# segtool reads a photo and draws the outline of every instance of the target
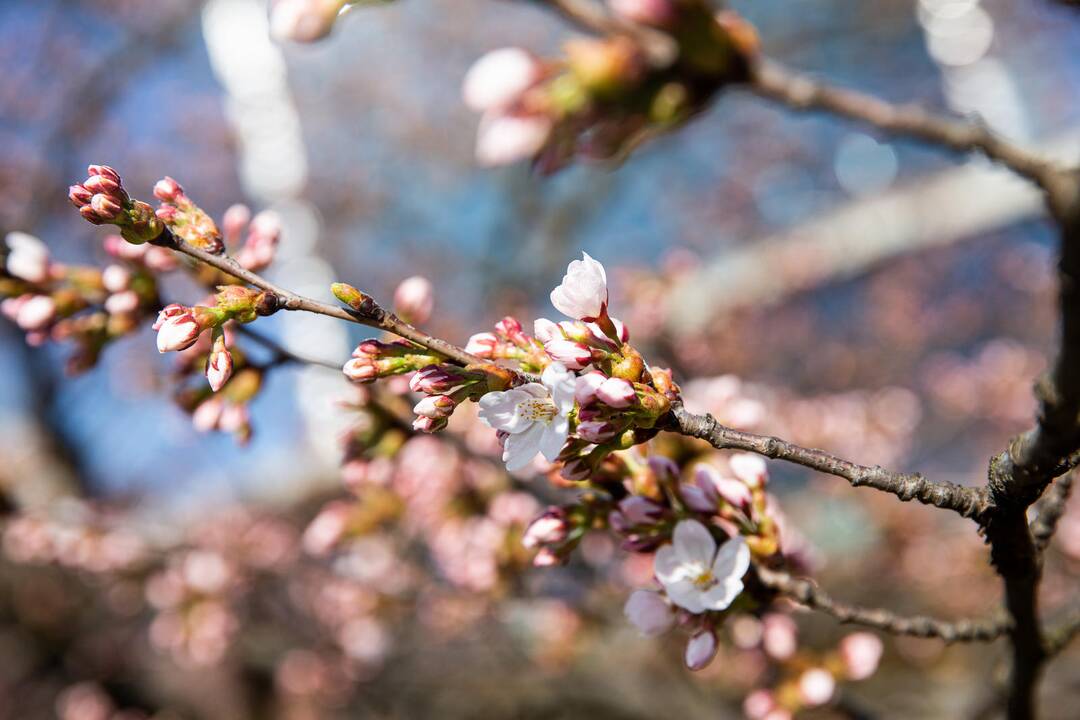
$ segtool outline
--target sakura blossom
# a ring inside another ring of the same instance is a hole
[[[5,238],[9,251],[5,261],[6,270],[11,275],[31,283],[40,283],[47,279],[49,274],[50,256],[48,249],[38,238],[25,232],[14,231],[8,233]]]
[[[464,78],[462,89],[463,100],[470,109],[480,112],[505,108],[513,104],[523,93],[543,76],[543,67],[536,57],[527,51],[516,47],[508,47],[490,51],[475,62]]]
[[[694,614],[726,609],[743,590],[742,578],[749,567],[751,552],[740,535],[725,541],[718,551],[716,542],[709,530],[699,521],[687,519],[676,524],[671,544],[665,545],[657,551],[654,562],[655,572],[669,598],[677,605]]]
[[[608,293],[606,272],[602,264],[583,252],[583,259],[571,261],[561,283],[551,293],[550,298],[554,307],[568,317],[589,322],[593,321],[607,313]]]

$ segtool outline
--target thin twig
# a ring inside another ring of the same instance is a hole
[[[891,472],[878,466],[871,467],[857,464],[821,450],[805,448],[775,437],[760,435],[736,430],[723,426],[710,415],[697,415],[690,413],[680,404],[676,403],[672,410],[672,425],[667,429],[707,441],[717,449],[734,449],[752,452],[771,458],[783,460],[848,480],[853,487],[868,487],[892,494],[904,501],[916,500],[921,503],[955,511],[965,517],[980,521],[989,506],[987,497],[981,489],[928,480],[918,473],[908,474]]]
[[[1039,503],[1037,507],[1037,515],[1030,525],[1030,529],[1037,551],[1043,551],[1049,543],[1057,526],[1058,521],[1064,513],[1073,486],[1074,474],[1070,473],[1061,477],[1056,481],[1047,494]]]
[[[990,642],[1005,634],[1011,623],[1004,613],[986,619],[972,620],[945,621],[925,616],[915,616],[905,617],[884,609],[862,607],[836,601],[809,580],[794,577],[786,573],[759,567],[755,570],[761,583],[811,609],[825,613],[837,619],[842,623],[853,623],[878,629],[892,634],[928,638],[939,638],[948,643],[965,641]]]

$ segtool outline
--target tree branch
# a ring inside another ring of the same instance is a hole
[[[1030,530],[1037,550],[1041,552],[1046,548],[1050,541],[1056,528],[1057,522],[1064,513],[1071,492],[1075,474],[1070,473],[1059,478],[1053,485],[1048,493],[1039,504],[1037,510],[1037,515],[1030,525]]]
[[[1048,656],[1054,656],[1062,652],[1075,637],[1080,634],[1080,605],[1073,607],[1065,613],[1065,617],[1047,632],[1046,651]]]
[[[895,105],[876,97],[855,91],[828,85],[786,68],[768,58],[760,58],[751,65],[749,88],[757,94],[798,110],[820,110],[866,123],[884,132],[915,138],[961,152],[978,152],[1038,185],[1046,193],[1051,210],[1059,217],[1066,213],[1078,186],[1074,175],[1035,153],[1020,147],[994,134],[984,124],[935,115],[916,105]]]
[[[948,483],[933,482],[916,473],[906,474],[891,472],[880,467],[863,466],[838,457],[821,450],[804,448],[778,438],[739,431],[723,426],[710,415],[693,415],[677,402],[672,409],[669,430],[705,440],[718,449],[734,449],[752,452],[771,458],[788,461],[817,471],[847,479],[853,487],[868,487],[895,495],[903,501],[917,500],[921,503],[955,511],[962,516],[981,522],[990,504],[984,490]]]
[[[966,641],[993,641],[1005,633],[1011,624],[1009,618],[1003,613],[990,618],[978,620],[965,619],[951,622],[923,616],[903,617],[885,609],[867,608],[838,602],[807,579],[796,578],[786,573],[758,567],[755,572],[763,585],[793,599],[808,608],[828,614],[843,623],[853,623],[878,629],[893,634],[926,638],[937,637],[948,643]]]

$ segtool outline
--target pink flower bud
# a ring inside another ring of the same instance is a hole
[[[797,627],[794,621],[788,616],[776,613],[768,613],[762,619],[762,647],[766,654],[775,660],[786,660],[795,654],[797,647]]]
[[[102,285],[111,293],[118,293],[128,289],[131,278],[131,273],[125,268],[119,265],[112,264],[106,267],[102,273]]]
[[[251,221],[251,211],[246,205],[237,203],[231,206],[225,211],[222,221],[222,232],[225,241],[231,245],[238,244],[245,229]]]
[[[812,707],[823,705],[831,700],[835,691],[835,680],[832,674],[821,668],[813,668],[802,673],[798,681],[799,694],[805,704]]]
[[[80,209],[89,204],[92,198],[94,193],[89,190],[84,186],[80,184],[70,185],[68,195],[69,199],[75,207]]]
[[[695,469],[695,481],[697,485],[703,488],[711,487],[723,501],[737,509],[748,512],[753,502],[752,492],[744,483],[731,478],[723,477],[717,469],[711,466],[702,464]]]
[[[847,678],[856,681],[863,680],[873,675],[878,668],[883,652],[883,645],[881,640],[874,634],[867,632],[857,632],[844,637],[839,644],[839,653],[842,660]]]
[[[448,392],[465,380],[462,376],[450,370],[449,366],[429,365],[416,372],[410,379],[409,386],[411,391],[434,395]]]
[[[100,217],[91,205],[87,204],[79,208],[79,213],[84,219],[92,224],[97,225],[105,224],[106,221]]]
[[[125,315],[133,313],[138,309],[140,302],[139,296],[134,291],[126,290],[121,292],[112,294],[107,298],[104,304],[104,308],[110,315]]]
[[[593,321],[605,313],[608,300],[606,273],[603,265],[584,252],[583,259],[573,261],[569,264],[565,275],[560,285],[553,290],[550,296],[552,304],[561,312],[568,317],[589,322]]]
[[[586,421],[579,424],[576,431],[579,437],[591,443],[602,443],[614,437],[617,431],[617,427],[612,423],[605,421]]]
[[[56,304],[51,297],[43,295],[33,295],[22,301],[18,307],[15,321],[20,328],[26,331],[38,331],[47,327],[54,320],[56,313]]]
[[[611,340],[603,331],[598,324],[589,322],[586,326],[596,342],[611,344]],[[618,339],[623,343],[629,342],[629,332],[624,323],[616,318],[609,318],[615,328]]]
[[[231,377],[233,370],[233,358],[226,345],[225,337],[222,332],[215,337],[212,350],[208,358],[205,370],[205,375],[212,390],[217,393]]]
[[[577,377],[575,388],[575,399],[579,405],[583,407],[593,402],[597,396],[597,392],[600,387],[608,378],[600,372],[593,371]]]
[[[401,282],[396,289],[394,295],[394,304],[396,312],[411,323],[418,324],[424,323],[430,318],[434,303],[432,282],[421,276],[412,276]]]
[[[219,427],[222,431],[232,433],[242,432],[248,428],[250,423],[250,414],[247,404],[242,404],[226,403],[223,408],[219,422]]]
[[[434,419],[448,418],[452,413],[458,403],[452,398],[445,395],[430,395],[420,400],[414,407],[414,413],[419,416]]]
[[[470,337],[465,347],[465,351],[478,357],[486,359],[493,359],[498,343],[498,339],[492,332],[477,333]]]
[[[659,28],[670,28],[675,25],[678,20],[678,8],[672,0],[608,0],[609,5],[615,14],[631,22]]]
[[[280,41],[311,42],[321,39],[329,34],[338,15],[344,4],[344,0],[276,0],[270,10],[270,31],[273,38]]]
[[[534,321],[533,334],[536,339],[545,344],[548,342],[562,337],[562,334],[557,324],[545,318],[539,318]]]
[[[184,191],[177,181],[170,177],[166,176],[155,184],[153,188],[153,193],[155,197],[164,202],[175,203],[184,197]]]
[[[608,378],[597,388],[596,396],[599,401],[613,408],[624,408],[633,405],[637,399],[632,383],[620,378]]]
[[[560,544],[566,540],[571,529],[565,513],[561,508],[551,507],[531,522],[525,531],[522,538],[522,544],[525,548],[532,549],[540,546]]]
[[[157,346],[160,353],[183,350],[195,344],[202,330],[194,315],[190,309],[176,304],[172,304],[161,310],[153,327],[158,332],[157,339]]]
[[[511,316],[506,316],[495,325],[497,333],[506,337],[512,342],[517,345],[523,345],[527,343],[520,321]]]
[[[625,498],[618,503],[618,508],[627,521],[634,525],[650,524],[662,517],[665,512],[665,508],[657,503],[644,497],[633,495]]]
[[[480,112],[505,108],[515,103],[525,91],[542,79],[544,72],[542,63],[526,50],[514,47],[509,47],[488,52],[474,63],[465,76],[462,88],[462,95],[466,106],[475,111]]]
[[[113,196],[98,193],[94,195],[91,200],[90,206],[97,217],[104,221],[114,220],[118,218],[123,209]]]
[[[7,234],[6,241],[9,251],[5,263],[6,270],[12,276],[33,283],[41,283],[48,279],[50,262],[49,252],[45,245],[37,238],[29,234],[15,231]]]
[[[695,671],[703,669],[709,665],[715,657],[718,650],[717,637],[713,631],[706,629],[692,636],[687,645],[685,655],[685,663],[689,670]]]
[[[94,194],[101,194],[115,199],[121,202],[123,198],[121,185],[110,177],[102,175],[91,176],[82,184],[84,188]]]
[[[680,477],[680,470],[678,464],[670,458],[660,455],[651,455],[646,462],[659,481],[670,483],[676,480]]]
[[[447,418],[434,418],[423,416],[419,416],[413,421],[412,425],[413,429],[419,432],[430,433],[438,432],[446,427],[448,423]]]
[[[565,463],[560,473],[561,478],[571,481],[579,481],[587,479],[591,473],[591,469],[586,461],[581,458],[575,458]]]
[[[717,506],[715,499],[715,495],[711,497],[700,487],[686,483],[681,485],[679,489],[680,494],[683,500],[689,509],[694,512],[705,513],[711,514],[716,512]]]
[[[481,165],[490,167],[511,164],[518,161],[533,158],[544,148],[554,128],[553,122],[547,116],[538,114],[501,114],[489,112],[482,116],[478,129],[475,155],[477,160]]]
[[[122,184],[121,178],[116,170],[109,166],[105,165],[89,165],[87,169],[87,173],[89,177],[98,176],[102,176],[113,181],[118,185]]]
[[[367,356],[363,356],[350,359],[343,367],[343,372],[347,378],[353,382],[360,383],[368,383],[373,381],[378,378],[378,370],[371,357]]]
[[[746,453],[736,453],[729,458],[729,464],[733,473],[748,486],[755,489],[762,487],[766,484],[768,475],[767,467],[764,459],[757,455]]]
[[[195,429],[200,432],[207,432],[215,429],[218,425],[224,409],[224,401],[219,397],[211,397],[198,405],[195,409],[192,415],[192,423]]]
[[[583,344],[563,339],[554,339],[545,344],[545,351],[555,361],[563,364],[567,369],[574,370],[582,369],[592,361],[592,354],[590,349]]]
[[[676,615],[673,609],[659,593],[645,590],[636,590],[630,596],[624,606],[624,614],[633,625],[645,636],[655,636],[665,633],[673,627],[676,619]]]

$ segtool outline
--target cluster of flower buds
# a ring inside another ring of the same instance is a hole
[[[619,34],[597,39],[575,39],[564,44],[565,58],[546,62],[526,50],[513,47],[494,50],[477,61],[464,78],[462,93],[465,104],[481,114],[476,149],[477,160],[486,165],[500,165],[531,158],[542,171],[551,172],[563,167],[576,155],[599,159],[615,157],[654,132],[672,127],[698,112],[721,86],[745,79],[748,58],[757,51],[757,40],[753,28],[729,11],[716,15],[704,0],[610,0],[611,10],[627,24],[649,27],[646,33]],[[650,34],[652,48],[641,41],[641,34]]]
[[[155,184],[153,191],[155,196],[161,203],[155,214],[175,235],[191,245],[210,253],[219,254],[224,253],[225,247],[221,234],[213,220],[186,195],[183,189],[174,179],[166,176]]]
[[[122,237],[132,244],[141,244],[155,239],[162,233],[164,226],[147,203],[131,198],[124,188],[120,176],[113,168],[102,165],[91,165],[87,167],[88,178],[81,183],[69,187],[69,199],[79,211],[83,218],[95,225],[111,224],[119,227]]]

